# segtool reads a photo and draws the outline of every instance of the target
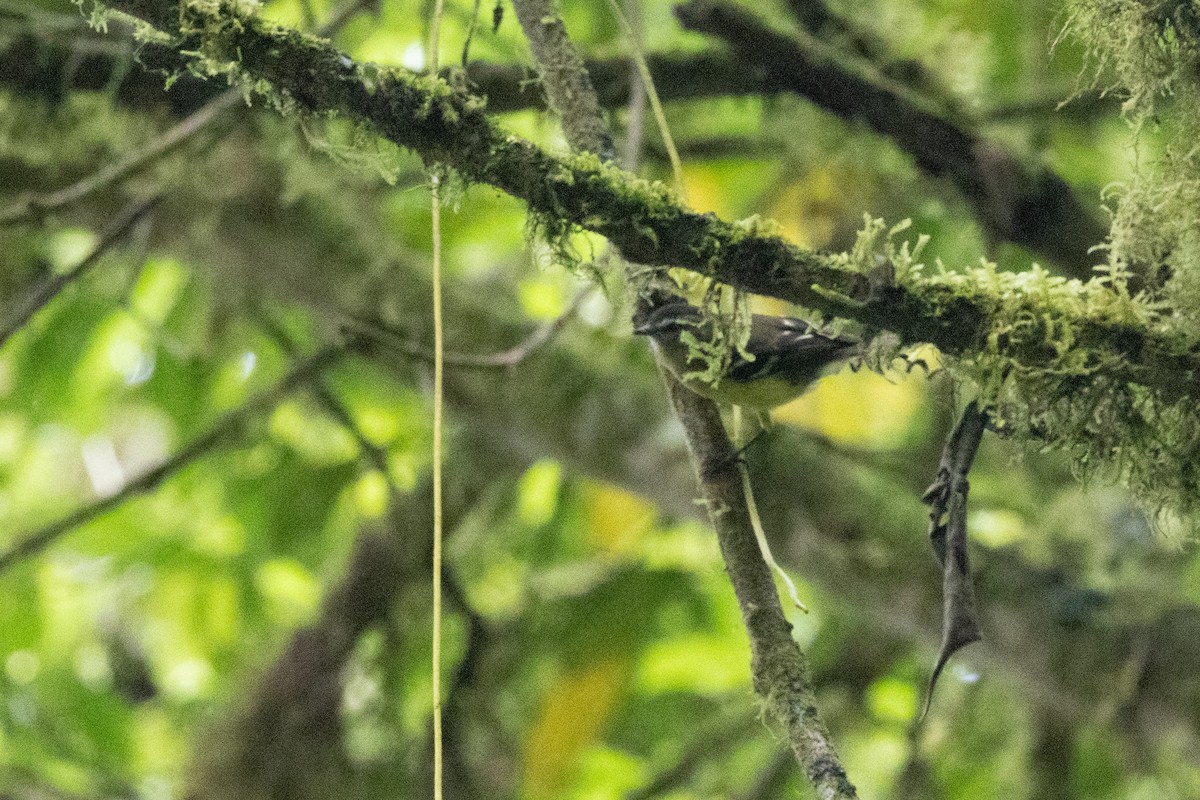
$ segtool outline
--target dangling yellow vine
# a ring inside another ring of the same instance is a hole
[[[442,541],[443,533],[442,506],[442,454],[444,349],[441,280],[440,176],[435,168],[431,176],[432,276],[432,295],[434,342],[433,450],[432,457],[433,546],[432,559],[432,698],[434,769],[434,800],[443,800],[443,764],[441,686],[440,674],[442,613],[441,602]],[[439,68],[438,53],[443,0],[435,0],[431,22],[429,56],[430,73],[436,76]]]

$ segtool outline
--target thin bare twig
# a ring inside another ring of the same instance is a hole
[[[0,212],[0,226],[35,220],[47,214],[74,204],[140,171],[180,146],[205,129],[245,97],[241,88],[234,87],[220,94],[155,139],[145,149],[131,153],[70,185],[45,194],[26,196]],[[352,0],[334,11],[330,19],[317,30],[319,36],[331,36],[356,13],[371,0]]]
[[[26,197],[0,212],[0,225],[8,225],[38,219],[46,214],[76,203],[134,174],[181,145],[206,128],[226,110],[239,101],[243,95],[240,89],[229,89],[155,139],[145,149],[130,154],[67,187],[45,194]]]
[[[39,285],[31,288],[24,298],[14,303],[14,309],[9,316],[0,326],[0,348],[4,345],[10,337],[26,325],[35,314],[43,308],[68,285],[85,274],[158,203],[161,197],[157,196],[131,204],[109,223],[90,253],[77,265],[65,273],[51,276]]]
[[[160,464],[127,483],[120,491],[81,508],[54,522],[20,539],[0,554],[0,574],[21,560],[40,553],[64,535],[117,507],[134,497],[152,490],[169,477],[214,449],[233,434],[251,417],[272,407],[291,391],[336,362],[347,351],[344,344],[324,348],[299,364],[271,389],[257,395],[238,408],[223,415],[210,428]]]
[[[516,346],[492,355],[477,357],[476,366],[513,367],[519,364],[535,352],[553,340],[577,314],[583,302],[591,291],[591,287],[587,287],[576,293],[566,309],[556,318],[542,325]],[[460,366],[469,366],[469,356],[462,356]]]
[[[491,354],[467,354],[447,352],[444,357],[444,363],[448,366],[475,369],[501,369],[515,367],[551,341],[559,334],[576,314],[592,288],[588,287],[578,292],[563,313],[556,318],[540,326],[514,347]],[[432,362],[434,353],[431,348],[407,338],[403,333],[380,321],[363,319],[350,314],[345,314],[346,325],[357,333],[372,341],[409,358]]]

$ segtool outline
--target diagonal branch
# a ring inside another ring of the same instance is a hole
[[[471,369],[505,369],[515,367],[551,342],[574,318],[592,288],[587,287],[576,294],[567,307],[559,316],[540,325],[519,342],[511,347],[497,352],[481,354],[449,352],[444,355],[444,363],[449,366]],[[379,320],[362,318],[354,314],[340,312],[344,318],[346,326],[364,338],[364,347],[375,345],[408,358],[430,362],[434,359],[432,350],[424,344],[414,341],[389,324]]]
[[[864,117],[875,132],[890,138],[932,176],[945,176],[965,196],[990,238],[1021,244],[1065,266],[1077,277],[1088,278],[1094,261],[1089,251],[1107,232],[1094,212],[1086,210],[1066,182],[1045,167],[1022,165],[1021,158],[998,142],[984,139],[966,123],[950,121],[889,81],[922,76],[914,62],[885,62],[879,65],[879,86],[844,56],[821,42],[782,35],[746,14],[735,14],[736,26],[711,14],[688,23],[728,43],[738,58],[717,52],[647,54],[647,64],[665,102],[711,97],[795,93],[850,121]],[[117,55],[91,52],[28,37],[0,50],[0,81],[27,92],[54,93],[70,88],[104,89],[113,72]],[[529,82],[525,66],[474,62],[466,70],[471,89],[486,98],[491,114],[547,105],[542,82]],[[121,79],[117,98],[140,104],[157,95],[183,112],[195,107],[197,101],[219,92],[215,85],[199,83],[187,73],[164,95],[160,76],[133,69]],[[612,108],[625,104],[638,84],[631,80],[631,63],[622,57],[585,60],[600,107]],[[182,57],[160,45],[147,43],[140,52],[140,62],[177,74],[187,68]],[[883,58],[881,44],[857,32],[845,34],[865,57]],[[53,206],[53,194],[25,209],[18,205],[0,213],[0,221]],[[955,147],[926,147],[924,136],[937,133],[947,125]],[[886,92],[889,85],[895,90],[887,100],[899,104],[902,114],[873,95],[876,88]],[[830,23],[824,10],[810,24],[831,26],[841,32],[844,22]],[[86,59],[86,67],[73,72],[66,67],[74,59]],[[917,81],[917,88],[929,86],[934,80],[927,75]],[[1047,103],[1051,112],[1065,95],[1060,93]],[[794,6],[825,6],[796,0]],[[1083,107],[1074,103],[1068,110],[1073,113]],[[728,7],[717,6],[727,16]]]
[[[54,275],[29,290],[24,297],[14,304],[15,308],[0,325],[0,348],[14,334],[27,324],[31,319],[67,286],[84,275],[160,201],[159,195],[146,200],[133,203],[117,216],[101,234],[99,240],[88,255],[77,265],[65,273]]]
[[[659,370],[671,396],[675,413],[685,430],[701,495],[707,506],[748,633],[752,655],[751,670],[754,687],[769,714],[786,730],[788,743],[822,800],[853,800],[856,796],[816,707],[808,661],[793,639],[752,522],[751,498],[716,404],[684,388],[659,361]],[[544,81],[564,80],[564,85],[549,94],[563,118],[565,135],[576,149],[597,152],[607,160],[613,159],[607,128],[600,116],[586,76],[571,73],[584,68],[557,14],[553,0],[514,0],[523,27],[531,40]],[[559,32],[547,41],[537,41],[549,31]],[[543,59],[558,66],[548,71]],[[563,64],[572,65],[564,77]]]
[[[1140,383],[1171,400],[1200,394],[1200,353],[1191,352],[1186,341],[1104,312],[1091,313],[1087,291],[1064,286],[1059,302],[1048,298],[1047,285],[1020,281],[1006,284],[993,276],[905,276],[904,283],[876,293],[866,274],[846,267],[844,259],[832,254],[803,250],[781,239],[686,208],[668,192],[588,156],[557,157],[499,128],[484,112],[479,100],[440,81],[401,70],[358,65],[327,43],[231,10],[212,12],[191,4],[182,9],[190,32],[175,44],[181,51],[198,52],[221,63],[236,63],[246,76],[274,87],[275,95],[306,111],[339,114],[371,126],[394,143],[414,150],[428,161],[448,164],[470,180],[487,183],[526,201],[534,215],[555,235],[577,225],[607,237],[631,262],[687,268],[750,292],[778,298],[896,332],[906,343],[931,342],[950,355],[983,351],[1002,334],[1005,353],[1027,368],[1057,367],[1061,351],[1047,343],[1048,330],[1096,353],[1106,376],[1115,381]],[[178,35],[181,7],[169,0],[115,0],[109,5],[142,18]],[[1002,321],[1015,315],[1038,323],[1017,328]]]
[[[813,36],[832,45],[844,47],[856,56],[866,59],[883,75],[919,91],[931,99],[935,99],[948,109],[958,105],[941,84],[940,80],[919,61],[907,58],[899,58],[890,53],[887,42],[873,32],[864,28],[832,8],[823,0],[787,0],[787,7],[799,23]]]
[[[49,213],[75,204],[106,188],[131,176],[151,165],[205,129],[225,111],[241,101],[241,91],[231,89],[220,95],[156,138],[143,150],[131,153],[70,185],[45,194],[24,197],[5,209],[0,210],[0,226],[35,220]]]
[[[769,715],[785,727],[788,743],[822,800],[857,798],[818,712],[808,663],[791,634],[791,626],[784,615],[771,572],[763,558],[752,527],[735,450],[726,433],[716,404],[667,379],[672,405],[684,427],[703,502],[717,533],[720,549],[749,635],[753,684]]]

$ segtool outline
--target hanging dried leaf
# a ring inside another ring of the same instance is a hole
[[[962,417],[950,436],[944,449],[936,480],[925,493],[923,500],[931,505],[930,542],[943,569],[943,635],[938,657],[928,686],[921,719],[927,714],[938,679],[948,660],[960,649],[982,638],[977,605],[969,563],[966,522],[969,485],[967,477],[988,419],[986,412],[981,411],[973,400],[964,410]]]

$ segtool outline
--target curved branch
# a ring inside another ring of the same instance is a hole
[[[590,291],[589,287],[578,292],[559,316],[540,325],[514,346],[496,352],[480,354],[452,352],[444,354],[444,363],[449,366],[471,369],[509,369],[517,366],[553,340],[576,315]],[[352,314],[344,313],[345,327],[352,329],[364,339],[364,348],[376,346],[396,353],[406,358],[432,362],[434,353],[427,345],[414,341],[392,326],[380,320],[361,318]]]
[[[929,175],[946,178],[961,192],[990,236],[1021,245],[1063,264],[1075,277],[1090,278],[1095,261],[1091,248],[1104,241],[1108,231],[1098,216],[1099,198],[1090,209],[1082,203],[1065,180],[1045,166],[1023,160],[1000,143],[984,139],[964,125],[949,118],[933,104],[868,65],[856,65],[834,49],[811,37],[797,38],[777,32],[740,7],[717,0],[691,0],[674,10],[683,27],[722,40],[729,46],[738,60],[764,72],[778,87],[796,93],[846,120],[861,120],[873,130],[891,139]]]

